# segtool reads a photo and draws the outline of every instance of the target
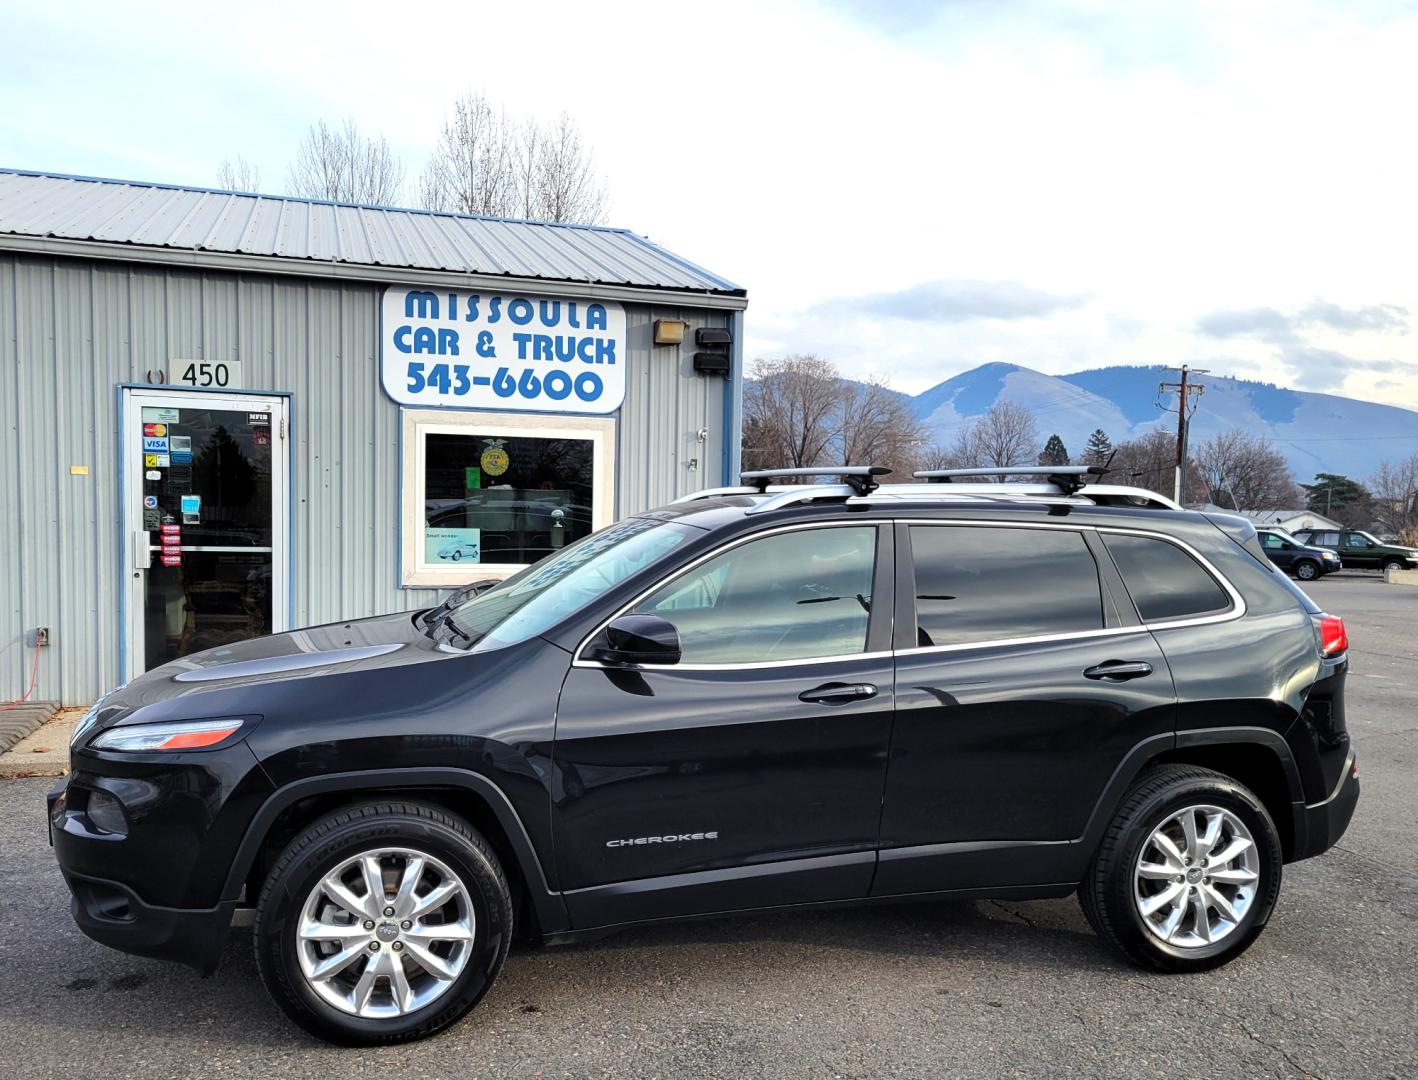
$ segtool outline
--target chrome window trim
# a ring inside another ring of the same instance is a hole
[[[818,521],[784,525],[748,534],[703,555],[650,587],[595,627],[577,646],[571,667],[607,670],[712,671],[762,670],[854,660],[874,660],[892,656],[913,656],[1126,636],[1134,634],[1227,622],[1242,618],[1247,613],[1244,598],[1214,564],[1187,542],[1154,530],[1064,522],[1024,522],[971,519],[905,517],[867,521]],[[983,640],[882,651],[831,655],[790,660],[715,664],[609,665],[582,657],[585,648],[605,627],[665,585],[712,558],[746,542],[774,534],[813,528],[894,526],[898,524],[1051,530],[1147,537],[1173,544],[1195,559],[1229,596],[1233,606],[1224,612],[1190,618],[1056,634]]]

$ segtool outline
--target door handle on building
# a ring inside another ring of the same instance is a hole
[[[151,568],[151,541],[149,532],[144,530],[133,532],[133,569],[144,570]]]

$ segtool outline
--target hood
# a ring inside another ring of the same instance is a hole
[[[414,613],[408,612],[305,628],[219,646],[158,666],[112,692],[96,704],[80,730],[109,727],[121,722],[154,722],[174,717],[190,718],[259,712],[256,693],[212,694],[229,690],[254,690],[287,680],[428,662],[449,657],[414,624]]]

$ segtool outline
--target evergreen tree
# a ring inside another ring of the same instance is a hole
[[[1101,465],[1106,463],[1113,451],[1113,446],[1108,435],[1101,428],[1095,430],[1088,438],[1085,451],[1083,463],[1089,465]]]
[[[1050,436],[1038,458],[1038,464],[1045,466],[1060,466],[1067,465],[1070,459],[1064,443],[1058,434],[1054,433]]]
[[[1315,483],[1300,485],[1308,492],[1307,508],[1310,512],[1322,515],[1349,527],[1361,527],[1367,525],[1372,514],[1372,500],[1370,492],[1361,484],[1342,474],[1318,473],[1315,478]]]

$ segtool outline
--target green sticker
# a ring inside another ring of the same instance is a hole
[[[481,476],[482,472],[479,467],[465,467],[465,490],[470,491],[479,490],[481,486]]]

